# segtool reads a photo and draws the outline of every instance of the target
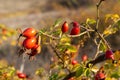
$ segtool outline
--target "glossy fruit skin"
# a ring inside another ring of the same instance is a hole
[[[70,35],[78,35],[80,32],[80,28],[78,27],[73,27],[71,31]]]
[[[27,49],[31,49],[36,45],[36,41],[37,41],[35,37],[31,37],[33,38],[26,38],[23,42],[23,46]]]
[[[106,59],[110,59],[114,60],[114,58],[112,50],[107,50],[105,54]]]
[[[76,78],[72,77],[67,80],[76,80],[74,79]]]
[[[105,74],[101,72],[97,72],[97,74],[95,76],[95,80],[100,80],[105,79]]]
[[[78,23],[77,22],[73,22],[72,21],[73,27],[71,31],[70,35],[78,35],[80,32],[80,28]]]
[[[31,49],[34,50],[35,50],[41,45],[35,44],[33,48]]]
[[[75,65],[79,63],[75,60],[72,60],[71,64],[72,62],[72,65]]]
[[[61,31],[62,29],[62,33],[64,33],[68,31],[69,29],[68,22],[67,24],[66,20],[62,26]]]
[[[22,34],[22,36],[29,38],[34,37],[36,34],[37,33],[35,29],[33,28],[27,28],[27,30],[26,28]]]
[[[26,74],[22,73],[17,73],[18,77],[22,79],[26,78]]]
[[[82,54],[82,60],[83,62],[87,61],[88,57],[85,53],[83,56]]]
[[[73,23],[72,21],[73,26],[75,27],[79,27],[79,23],[74,21]]]

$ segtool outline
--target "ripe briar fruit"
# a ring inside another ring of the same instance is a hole
[[[75,65],[79,63],[75,60],[72,60],[71,64],[72,62],[72,65]]]
[[[22,73],[17,73],[18,77],[22,79],[26,78],[26,74]]]
[[[31,52],[30,56],[33,56],[37,54],[38,53],[37,48],[39,48],[39,46],[41,46],[36,44],[31,50]]]
[[[72,77],[67,80],[76,80],[74,79],[76,78]]]
[[[63,24],[61,29],[63,33],[67,32],[69,28],[68,24],[65,20],[64,24]]]
[[[36,37],[31,37],[33,38],[28,38],[23,41],[23,46],[27,49],[32,49],[36,44]]]
[[[88,57],[85,53],[83,56],[82,54],[82,58],[81,56],[83,62],[87,61]]]
[[[111,50],[107,50],[105,54],[106,59],[110,59],[114,60],[113,52]]]
[[[101,72],[97,72],[97,74],[95,76],[95,80],[105,80],[105,74]]]
[[[31,49],[34,50],[35,50],[41,45],[35,44],[33,48]]]
[[[27,28],[27,30],[26,28],[22,34],[22,36],[27,37],[27,38],[34,37],[36,34],[37,33],[35,29],[33,28]]]
[[[70,35],[76,35],[80,33],[80,28],[78,23],[76,22],[72,22],[73,26],[72,30],[71,31]]]

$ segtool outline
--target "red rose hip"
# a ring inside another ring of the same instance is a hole
[[[88,57],[85,53],[84,56],[83,54],[81,58],[83,59],[81,60],[85,62],[88,58]]]
[[[75,60],[72,60],[72,65],[75,65],[79,63]]]
[[[95,80],[100,80],[105,79],[105,74],[101,72],[97,72],[97,74],[95,76]]]
[[[63,33],[67,32],[69,28],[68,24],[65,20],[64,24],[63,24],[61,29]]]
[[[26,74],[22,73],[19,73],[17,74],[19,78],[23,79],[26,78]]]
[[[23,41],[23,46],[27,49],[32,49],[36,44],[36,38],[34,37],[30,38],[28,38]]]
[[[80,32],[80,28],[78,23],[77,22],[73,22],[72,21],[73,27],[71,31],[70,35],[78,35]]]
[[[114,60],[113,52],[111,50],[107,50],[105,54],[105,58],[107,59],[111,59]]]
[[[22,34],[22,36],[29,38],[34,37],[36,34],[37,33],[35,29],[33,28],[27,28],[27,30],[26,28]]]

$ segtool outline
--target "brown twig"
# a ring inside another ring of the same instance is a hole
[[[40,31],[39,33],[41,33],[41,34],[53,39],[60,39],[60,37],[55,37],[51,35],[49,35],[45,33]]]
[[[100,39],[99,44],[97,44],[97,49],[96,53],[94,57],[94,61],[95,60],[99,53],[99,50],[102,40],[101,41]]]
[[[94,32],[94,30],[88,30],[86,31],[85,31],[77,35],[67,35],[67,37],[79,37],[89,32]]]
[[[99,9],[100,6],[103,1],[104,0],[98,0],[100,1],[96,4],[97,10],[97,16],[96,29],[98,30],[100,18]]]
[[[108,43],[104,38],[99,32],[97,32],[99,36],[106,45],[109,50],[111,50],[111,48]]]
[[[65,65],[63,58],[58,54],[61,52],[58,51],[56,47],[51,44],[50,45],[51,47],[54,51],[56,55],[62,62],[63,66]],[[66,67],[63,67],[70,73],[72,72],[68,69],[67,65]]]

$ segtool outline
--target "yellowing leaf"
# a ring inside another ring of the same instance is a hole
[[[55,27],[59,26],[62,20],[62,18],[61,20],[60,18],[56,20],[53,26]]]
[[[118,14],[107,14],[105,17],[105,22],[109,21],[107,20],[110,19],[111,19],[115,22],[120,18]]]
[[[115,27],[111,27],[111,25],[106,29],[105,29],[103,33],[104,35],[108,35],[116,33],[117,30],[119,30]]]
[[[115,60],[119,60],[120,58],[120,51],[116,51],[114,54]]]
[[[62,43],[70,42],[70,38],[69,38],[65,36],[63,36],[60,40],[61,44]]]
[[[93,19],[87,18],[86,23],[89,24],[95,24],[97,22]]]
[[[104,52],[105,52],[107,48],[105,44],[102,42],[100,45],[100,50]]]
[[[115,15],[112,15],[111,19],[115,22],[120,18],[118,14],[113,14]]]

